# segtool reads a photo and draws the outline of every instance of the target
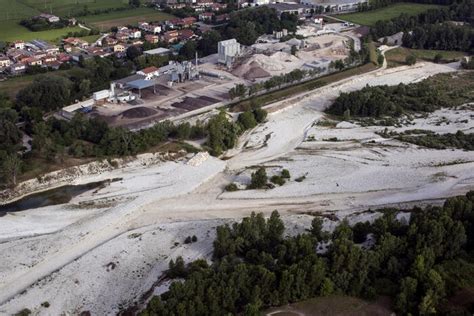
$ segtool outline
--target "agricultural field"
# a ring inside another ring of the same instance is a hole
[[[169,19],[175,17],[173,16],[156,10],[151,8],[139,8],[123,11],[118,11],[97,15],[91,15],[81,18],[83,20],[87,23],[100,29],[101,30],[106,30],[112,27],[122,25],[133,25],[140,21],[159,21]]]
[[[73,16],[79,10],[83,10],[85,6],[89,11],[108,9],[120,8],[128,6],[128,0],[15,0],[25,5],[35,9],[39,11],[45,11],[60,16]]]
[[[450,62],[455,60],[459,60],[466,55],[464,52],[454,51],[433,50],[411,49],[400,47],[388,51],[385,55],[388,63],[388,67],[396,67],[405,64],[406,57],[410,55],[414,55],[418,60],[433,61],[435,56],[439,53],[442,57],[441,62]]]
[[[55,42],[65,35],[70,32],[76,32],[82,29],[78,27],[71,27],[60,29],[55,29],[44,31],[37,32],[33,32],[24,27],[19,24],[17,20],[9,20],[7,21],[0,21],[0,41],[5,41],[10,42],[16,40],[24,40],[26,41],[34,39],[41,39],[52,42]]]
[[[435,8],[440,6],[438,5],[425,4],[409,3],[397,3],[380,9],[363,12],[354,13],[338,15],[337,17],[341,19],[349,21],[357,24],[370,26],[374,25],[376,21],[381,20],[388,20],[398,16],[403,13],[411,15],[416,15],[430,9]]]

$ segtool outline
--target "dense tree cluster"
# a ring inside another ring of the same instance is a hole
[[[429,85],[425,82],[411,84],[400,84],[397,86],[377,86],[373,87],[367,86],[360,90],[348,93],[342,93],[326,111],[328,113],[343,116],[348,110],[350,116],[365,117],[399,116],[407,111],[414,111],[431,112],[443,106],[447,106],[441,92],[430,90]]]
[[[254,44],[258,37],[264,34],[272,34],[274,30],[281,30],[284,28],[291,32],[295,32],[298,23],[298,19],[297,15],[283,13],[279,19],[276,10],[265,6],[261,6],[256,8],[252,8],[236,11],[231,14],[230,20],[224,31],[225,37],[228,38],[236,38],[238,42],[244,45],[250,45]]]
[[[443,301],[461,287],[472,285],[474,278],[468,274],[474,267],[472,256],[474,248],[474,191],[464,196],[448,199],[442,207],[415,208],[411,212],[410,223],[397,219],[396,210],[390,209],[380,210],[385,214],[373,223],[361,223],[351,227],[343,221],[331,235],[322,231],[322,220],[316,217],[309,232],[292,237],[283,238],[284,226],[276,210],[267,220],[260,214],[245,218],[240,223],[218,227],[213,251],[214,263],[210,266],[202,259],[185,266],[180,258],[170,265],[170,275],[184,277],[186,281],[172,283],[168,292],[153,298],[141,315],[225,315],[230,314],[259,315],[259,310],[265,307],[281,305],[318,296],[326,296],[334,293],[373,298],[378,295],[387,295],[393,298],[393,309],[403,316],[407,314],[422,315],[449,312]],[[328,242],[328,251],[322,255],[315,252],[320,242]],[[466,267],[459,271],[460,266]]]
[[[443,8],[431,9],[417,15],[402,14],[399,16],[390,20],[381,20],[377,21],[371,31],[375,38],[378,38],[391,35],[400,31],[404,31],[403,45],[412,48],[471,51],[474,49],[474,32],[472,28],[474,13],[474,2],[467,0],[452,3],[448,8]],[[464,22],[468,24],[460,26],[447,22],[449,21]]]
[[[69,24],[68,23],[67,21],[61,20],[58,22],[51,23],[40,17],[31,17],[33,18],[25,19],[20,21],[20,25],[24,26],[25,27],[34,32],[50,30],[51,29],[60,29],[65,27]]]

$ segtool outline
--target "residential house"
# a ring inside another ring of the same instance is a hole
[[[61,53],[57,56],[57,60],[63,63],[65,62],[69,62],[71,60],[71,56],[69,54]]]
[[[159,36],[157,35],[156,35],[149,34],[145,35],[145,40],[150,43],[155,44],[159,42]]]
[[[89,45],[90,44],[86,41],[85,41],[78,38],[70,37],[62,40],[63,44],[64,45],[68,45],[76,47],[81,47],[79,48],[86,49]]]
[[[10,66],[12,62],[11,61],[8,57],[4,55],[0,55],[0,68],[6,68]]]
[[[26,65],[19,63],[15,63],[17,64],[12,64],[8,69],[9,73],[13,75],[18,75],[24,73],[26,70]]]
[[[172,30],[164,33],[162,37],[162,40],[167,43],[172,43],[177,41],[179,36],[179,34],[177,30]]]
[[[127,47],[125,45],[121,44],[117,44],[113,46],[113,49],[114,53],[120,52],[124,52],[125,51]]]
[[[48,55],[42,58],[42,64],[45,64],[52,63],[56,61],[57,61],[57,56],[49,55]]]
[[[162,30],[161,25],[156,24],[152,24],[145,22],[140,22],[139,25],[139,29],[140,29],[146,32],[156,34],[160,33]]]
[[[186,41],[194,37],[195,35],[193,31],[189,29],[178,30],[178,39],[181,41]]]
[[[43,63],[42,59],[36,58],[38,57],[30,57],[23,60],[22,61],[23,64],[30,66],[41,66]]]
[[[38,18],[43,19],[50,23],[56,23],[60,21],[60,18],[57,16],[51,14],[47,14],[43,13],[38,16]]]
[[[204,12],[199,14],[199,20],[204,22],[208,22],[213,20],[212,19],[215,14],[212,12]]]
[[[20,40],[13,42],[13,47],[16,49],[23,50],[25,47],[25,42]]]
[[[193,17],[186,17],[182,19],[181,20],[178,24],[180,26],[186,28],[191,26],[197,22],[197,19]]]
[[[145,81],[146,80],[150,80],[154,78],[159,76],[159,68],[152,66],[153,67],[148,67],[143,69],[139,71],[137,71],[137,74],[140,75],[144,76]]]
[[[230,20],[230,15],[226,13],[227,14],[216,15],[215,18],[215,22],[218,23],[222,23],[226,22]]]
[[[110,37],[106,37],[103,41],[104,42],[106,46],[112,46],[117,44],[118,43],[118,39],[113,37],[108,36]]]
[[[175,18],[170,20],[165,21],[165,24],[170,28],[175,28],[179,27],[180,22],[181,24],[181,19],[179,18]]]
[[[129,35],[128,32],[120,31],[116,33],[115,36],[116,39],[121,42],[125,42],[129,39]]]
[[[216,11],[214,12],[220,11],[227,8],[227,4],[223,3],[213,3],[210,7],[212,11]]]
[[[141,38],[142,34],[140,30],[136,29],[133,29],[128,31],[129,35],[129,38],[132,39],[137,39]]]

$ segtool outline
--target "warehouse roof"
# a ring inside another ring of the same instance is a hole
[[[146,88],[151,87],[155,85],[155,83],[153,80],[149,80],[139,79],[127,83],[126,86],[132,89],[137,89],[141,90]]]

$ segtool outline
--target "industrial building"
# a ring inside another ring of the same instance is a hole
[[[240,51],[241,49],[240,45],[237,41],[236,39],[228,39],[230,40],[220,41],[218,44],[218,62],[222,64],[224,64],[230,66],[233,61],[236,57],[240,55]]]
[[[313,7],[324,7],[326,12],[346,12],[357,11],[360,5],[368,3],[368,0],[300,0],[301,4]]]

